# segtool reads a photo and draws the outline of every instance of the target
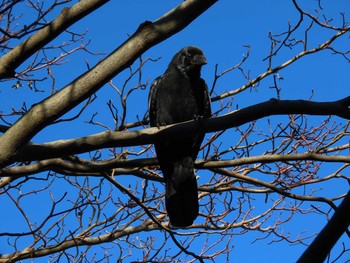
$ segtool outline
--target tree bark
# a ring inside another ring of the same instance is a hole
[[[142,23],[136,32],[123,44],[93,68],[73,81],[61,90],[40,103],[34,106],[20,119],[0,137],[0,167],[4,167],[11,162],[11,158],[17,153],[20,148],[28,142],[37,133],[56,119],[63,115],[93,94],[113,77],[132,64],[140,55],[153,46],[183,29],[218,0],[189,0],[184,2],[154,22],[146,22]]]
[[[59,16],[46,26],[17,46],[0,58],[0,79],[14,77],[16,68],[18,67],[32,55],[58,36],[65,30],[78,21],[103,5],[109,1],[107,0],[83,0],[68,8],[64,8]]]
[[[334,214],[331,219],[317,236],[315,239],[298,260],[297,263],[320,262],[324,262],[327,256],[340,237],[343,235],[348,228],[350,224],[350,191],[348,193],[339,206],[336,210]]]
[[[199,130],[207,132],[213,132],[227,129],[269,116],[274,115],[299,114],[320,115],[335,115],[346,119],[350,119],[350,96],[341,100],[330,102],[316,102],[300,100],[293,101],[289,100],[278,101],[274,99],[261,103],[218,117],[210,119],[190,121],[158,128],[149,128],[141,130],[131,131],[125,131],[105,132],[80,138],[50,142],[42,144],[26,144],[14,159],[14,161],[29,161],[59,157],[87,152],[103,148],[132,146],[150,144],[171,138],[179,137],[197,133]]]

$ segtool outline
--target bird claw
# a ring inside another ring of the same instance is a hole
[[[164,123],[159,123],[158,122],[157,127],[159,130],[162,126],[166,126],[166,123],[162,122]]]
[[[204,119],[204,116],[199,115],[195,115],[194,118],[194,120],[200,120]]]

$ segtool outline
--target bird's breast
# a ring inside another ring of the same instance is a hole
[[[170,89],[165,92],[162,96],[158,96],[162,99],[159,101],[160,111],[162,119],[160,122],[164,124],[169,124],[181,122],[193,119],[198,115],[198,107],[196,99],[192,91],[188,87],[186,88],[174,89]]]

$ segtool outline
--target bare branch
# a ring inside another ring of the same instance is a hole
[[[23,147],[22,151],[15,157],[15,161],[27,161],[52,158],[86,152],[102,148],[132,146],[146,144],[151,144],[157,141],[183,136],[196,133],[198,129],[210,132],[224,130],[242,125],[261,118],[273,115],[292,114],[305,114],[325,116],[330,115],[336,115],[346,119],[350,119],[350,96],[344,99],[332,102],[316,102],[300,100],[293,101],[291,100],[279,101],[274,99],[258,104],[218,117],[206,120],[198,120],[157,128],[148,128],[143,130],[115,132],[109,131],[81,138],[67,140],[63,140],[41,144],[29,144]]]
[[[350,27],[348,27],[340,30],[334,35],[326,41],[318,46],[318,47],[311,49],[305,50],[301,52],[289,60],[278,66],[274,68],[270,68],[266,71],[258,76],[254,79],[252,79],[246,84],[239,88],[235,90],[224,93],[218,96],[212,98],[212,101],[216,101],[227,97],[232,96],[243,91],[244,90],[257,84],[262,80],[268,76],[276,73],[297,61],[303,57],[307,55],[308,55],[322,51],[329,48],[331,44],[332,43],[337,39],[350,31]]]
[[[0,162],[1,166],[8,164],[12,156],[39,131],[89,97],[106,83],[113,77],[130,65],[146,50],[181,30],[216,2],[216,0],[198,1],[200,0],[190,0],[183,3],[154,22],[145,22],[139,28],[128,40],[92,69],[86,73],[74,80],[67,86],[42,102],[35,105],[2,136],[0,138],[0,145],[3,150],[0,154]]]
[[[51,23],[47,25],[35,34],[13,49],[5,55],[0,59],[0,79],[5,78],[13,77],[15,73],[15,69],[18,67],[26,60],[37,51],[42,48],[47,44],[58,36],[65,30],[72,25],[81,19],[100,7],[104,4],[108,2],[108,0],[84,0],[79,2],[70,8],[66,8],[62,10],[61,14]]]

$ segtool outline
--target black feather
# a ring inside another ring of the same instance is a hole
[[[205,81],[200,76],[201,65],[206,64],[206,59],[203,53],[199,48],[190,46],[182,49],[174,56],[165,73],[159,77],[152,83],[149,95],[149,113],[151,126],[154,127],[187,121],[197,118],[210,118],[211,112],[210,99]],[[194,171],[194,163],[204,137],[204,133],[199,133],[194,136],[190,136],[183,138],[169,140],[161,143],[156,143],[155,147],[159,164],[164,176],[166,184],[166,208],[172,225],[179,227],[185,227],[191,225],[198,215],[198,194],[197,183]]]

